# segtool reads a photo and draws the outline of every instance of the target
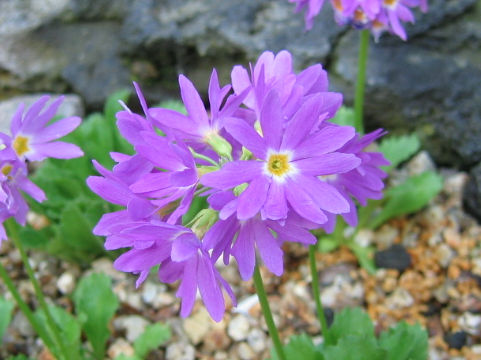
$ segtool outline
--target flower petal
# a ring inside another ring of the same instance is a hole
[[[239,197],[238,205],[237,210],[237,218],[240,220],[246,220],[256,215],[260,210],[264,204],[266,199],[270,183],[270,179],[266,176],[259,176],[253,180],[245,190]]]
[[[226,118],[225,121],[224,126],[227,132],[230,134],[245,147],[253,153],[257,158],[261,159],[265,159],[267,153],[267,149],[266,144],[263,138],[256,132],[254,128],[244,121],[236,118]]]
[[[229,189],[246,182],[249,182],[256,177],[262,175],[263,164],[262,162],[251,160],[246,161],[240,160],[226,163],[220,170],[205,174],[201,177],[200,182],[202,185],[224,190]]]
[[[335,153],[328,153],[315,157],[303,159],[291,162],[302,174],[318,176],[326,175],[339,174],[347,172],[357,167],[361,164],[361,160],[353,154]]]

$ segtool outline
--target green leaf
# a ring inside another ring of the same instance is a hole
[[[341,107],[337,112],[334,118],[333,118],[328,121],[344,126],[355,126],[355,114],[354,109],[343,106],[341,106]]]
[[[156,349],[171,337],[170,329],[166,324],[157,323],[147,326],[143,334],[142,334],[135,340],[134,345],[135,353],[139,358],[144,359],[149,352]]]
[[[8,357],[7,360],[32,360],[34,359],[30,358],[23,354],[19,354],[17,355]]]
[[[111,279],[107,276],[103,274],[95,274],[95,273],[81,279],[73,295],[76,313],[85,317],[85,321],[82,323],[82,327],[90,342],[96,359],[103,359],[105,351],[106,342],[110,335],[108,325],[111,319],[118,307],[118,300],[111,288]]]
[[[443,185],[442,176],[430,171],[420,174],[409,178],[403,183],[395,187],[388,189],[385,193],[385,199],[380,212],[368,226],[373,229],[376,228],[391,218],[402,215],[410,214],[419,210],[428,204],[430,200],[434,198],[440,191]]]
[[[115,119],[115,114],[119,111],[123,110],[122,106],[120,105],[119,100],[125,103],[127,102],[129,97],[130,97],[131,91],[127,89],[122,89],[115,92],[108,97],[105,104],[104,109],[104,113],[107,121],[111,122],[115,122],[116,118]]]
[[[50,241],[48,237],[48,231],[46,228],[39,230],[35,229],[28,225],[19,229],[19,236],[22,244],[30,249],[38,249],[46,251],[48,247]]]
[[[337,249],[340,245],[340,243],[332,236],[324,236],[319,239],[318,244],[318,250],[323,253],[328,253]]]
[[[378,346],[377,342],[374,336],[346,335],[340,339],[338,343],[334,346],[329,346],[324,348],[323,353],[325,360],[386,360],[386,351]]]
[[[329,332],[335,342],[339,341],[346,336],[361,336],[367,338],[375,338],[374,327],[369,315],[359,308],[345,308],[340,312],[335,314],[334,320],[329,330]]]
[[[379,149],[384,155],[392,164],[384,168],[388,171],[394,168],[402,162],[408,159],[418,151],[420,147],[420,140],[416,134],[412,134],[410,135],[401,136],[397,137],[391,136],[383,140],[379,145]]]
[[[65,242],[71,248],[77,251],[84,252],[86,257],[88,254],[97,255],[102,254],[104,250],[100,239],[91,233],[91,225],[79,207],[74,201],[66,205],[60,219],[59,232],[59,239]]]
[[[12,312],[14,307],[13,303],[1,297],[0,298],[0,345],[3,337],[7,329],[11,320]]]
[[[144,358],[141,358],[135,355],[128,355],[120,354],[113,359],[116,360],[141,360]]]
[[[357,258],[361,266],[371,274],[375,273],[377,269],[373,257],[374,249],[371,247],[364,247],[352,241],[348,246],[353,251]]]
[[[206,197],[200,197],[198,196],[194,198],[188,211],[184,214],[182,218],[182,222],[184,225],[189,223],[201,210],[208,208],[208,205]]]
[[[424,360],[428,358],[428,333],[418,324],[414,325],[410,325],[405,322],[401,322],[394,327],[385,332],[381,333],[379,340],[380,347],[387,351],[387,355],[386,360]]]
[[[187,111],[184,105],[181,101],[177,100],[167,100],[160,103],[159,106],[160,107],[173,110],[181,113],[185,115],[187,115]]]
[[[294,359],[311,360],[322,360],[324,359],[320,352],[314,345],[311,338],[305,334],[299,335],[294,335],[290,337],[289,343],[283,346],[284,352],[288,360]],[[270,360],[279,360],[275,348],[271,348],[271,356]]]
[[[80,325],[77,319],[62,308],[54,305],[49,305],[48,308],[57,327],[60,332],[60,337],[64,345],[69,351],[69,359],[76,360],[80,360],[80,340],[81,332]],[[46,316],[42,309],[39,309],[35,315],[39,321],[39,325],[44,327],[46,331],[50,336],[51,339],[54,339],[52,332],[48,324]]]

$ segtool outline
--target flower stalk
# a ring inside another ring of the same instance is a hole
[[[287,360],[287,359],[284,353],[282,345],[277,328],[275,325],[268,301],[263,282],[258,265],[256,265],[254,271],[254,275],[253,277],[256,290],[261,306],[262,311],[271,337],[273,342],[276,353],[279,360]]]
[[[333,343],[331,339],[325,314],[320,295],[319,277],[318,276],[315,256],[317,245],[309,245],[309,256],[312,284],[313,294],[315,301],[316,306],[316,310],[318,314],[318,318],[321,326],[321,331],[324,338],[324,345],[332,345]]]
[[[68,351],[64,344],[60,335],[59,329],[52,316],[47,304],[39,283],[35,276],[34,272],[28,260],[28,257],[24,248],[19,238],[17,230],[13,218],[9,218],[5,223],[8,236],[12,241],[19,251],[24,267],[31,282],[34,288],[35,295],[45,315],[47,322],[47,324],[51,331],[55,345],[60,351],[62,355],[61,359],[68,359]],[[40,334],[37,329],[34,329]]]
[[[368,53],[369,43],[369,30],[364,29],[360,33],[360,44],[358,58],[358,66],[357,79],[356,83],[354,104],[355,116],[355,128],[358,133],[363,134],[364,132],[363,114],[364,100],[365,87],[366,73]]]
[[[49,336],[44,330],[38,323],[32,311],[29,307],[23,300],[20,294],[16,288],[14,283],[8,274],[8,273],[2,263],[0,261],[0,276],[15,300],[18,306],[29,322],[32,327],[35,331],[40,337],[46,346],[53,352],[55,352],[55,348]]]

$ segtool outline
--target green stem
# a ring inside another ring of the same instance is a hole
[[[219,164],[213,160],[209,157],[198,153],[196,152],[191,148],[189,148],[194,158],[198,158],[206,161],[210,163],[214,166],[219,167]]]
[[[9,276],[0,260],[0,276],[8,289],[14,298],[18,306],[25,316],[35,331],[41,338],[46,346],[54,353],[55,348],[49,336],[39,324],[32,311],[29,307],[23,300],[20,294],[16,288],[12,280]]]
[[[356,131],[362,134],[364,133],[363,116],[364,94],[365,90],[366,68],[367,63],[368,53],[370,34],[368,29],[360,31],[360,44],[358,58],[358,68],[354,102],[355,118],[355,125]]]
[[[273,341],[277,356],[279,360],[286,360],[286,356],[285,356],[278,332],[274,322],[263,283],[263,281],[259,269],[258,265],[256,263],[254,274],[254,282],[257,293],[261,306],[262,311],[271,337]]]
[[[321,300],[320,294],[320,290],[318,274],[317,269],[315,256],[316,250],[316,245],[309,245],[309,254],[310,266],[312,281],[313,296],[314,296],[316,307],[323,337],[324,337],[324,344],[329,345],[333,344],[330,335],[327,322]]]
[[[5,225],[9,239],[11,240],[19,251],[24,266],[28,276],[34,288],[34,291],[38,301],[46,317],[47,323],[53,335],[54,341],[60,350],[63,359],[68,359],[68,351],[64,344],[60,335],[58,327],[53,318],[47,304],[39,283],[34,274],[33,270],[30,265],[26,252],[19,238],[14,220],[11,218],[6,221]]]

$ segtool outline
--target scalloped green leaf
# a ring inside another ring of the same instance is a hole
[[[313,343],[311,338],[305,334],[299,335],[294,335],[289,338],[289,343],[283,346],[284,352],[287,360],[293,359],[312,360],[324,360],[323,356]],[[280,360],[274,348],[271,351],[271,356],[270,360]]]
[[[379,146],[379,151],[381,151],[384,155],[392,164],[383,168],[388,171],[398,166],[402,162],[408,160],[412,156],[419,151],[420,147],[420,140],[416,134],[410,134],[412,135],[396,136],[390,136],[382,140]]]
[[[375,339],[374,326],[368,314],[361,309],[357,307],[355,308],[346,308],[335,314],[334,320],[329,330],[329,332],[335,343],[336,343],[346,336],[359,336]]]
[[[7,300],[2,297],[0,297],[0,345],[2,341],[2,339],[10,323],[13,309],[15,305],[11,302]]]
[[[370,228],[376,228],[388,220],[397,216],[405,215],[416,212],[424,207],[441,191],[443,184],[443,180],[441,176],[431,171],[428,171],[421,174],[408,178],[404,183],[389,189],[385,192],[385,199],[378,214],[369,225]]]
[[[427,331],[418,324],[410,325],[405,322],[401,322],[394,327],[384,332],[380,336],[379,341],[380,347],[386,350],[387,352],[386,360],[424,360],[428,358],[428,336]]]
[[[78,315],[84,317],[82,324],[82,328],[92,346],[94,355],[96,359],[103,359],[107,340],[110,336],[108,325],[112,317],[115,313],[118,307],[119,302],[112,290],[111,280],[107,275],[94,273],[81,279],[73,295],[73,299],[75,304],[75,310]]]
[[[147,326],[145,330],[134,342],[134,347],[136,355],[140,358],[145,358],[147,354],[151,351],[156,349],[165,342],[170,339],[171,335],[170,329],[168,325],[159,323],[155,323]]]

